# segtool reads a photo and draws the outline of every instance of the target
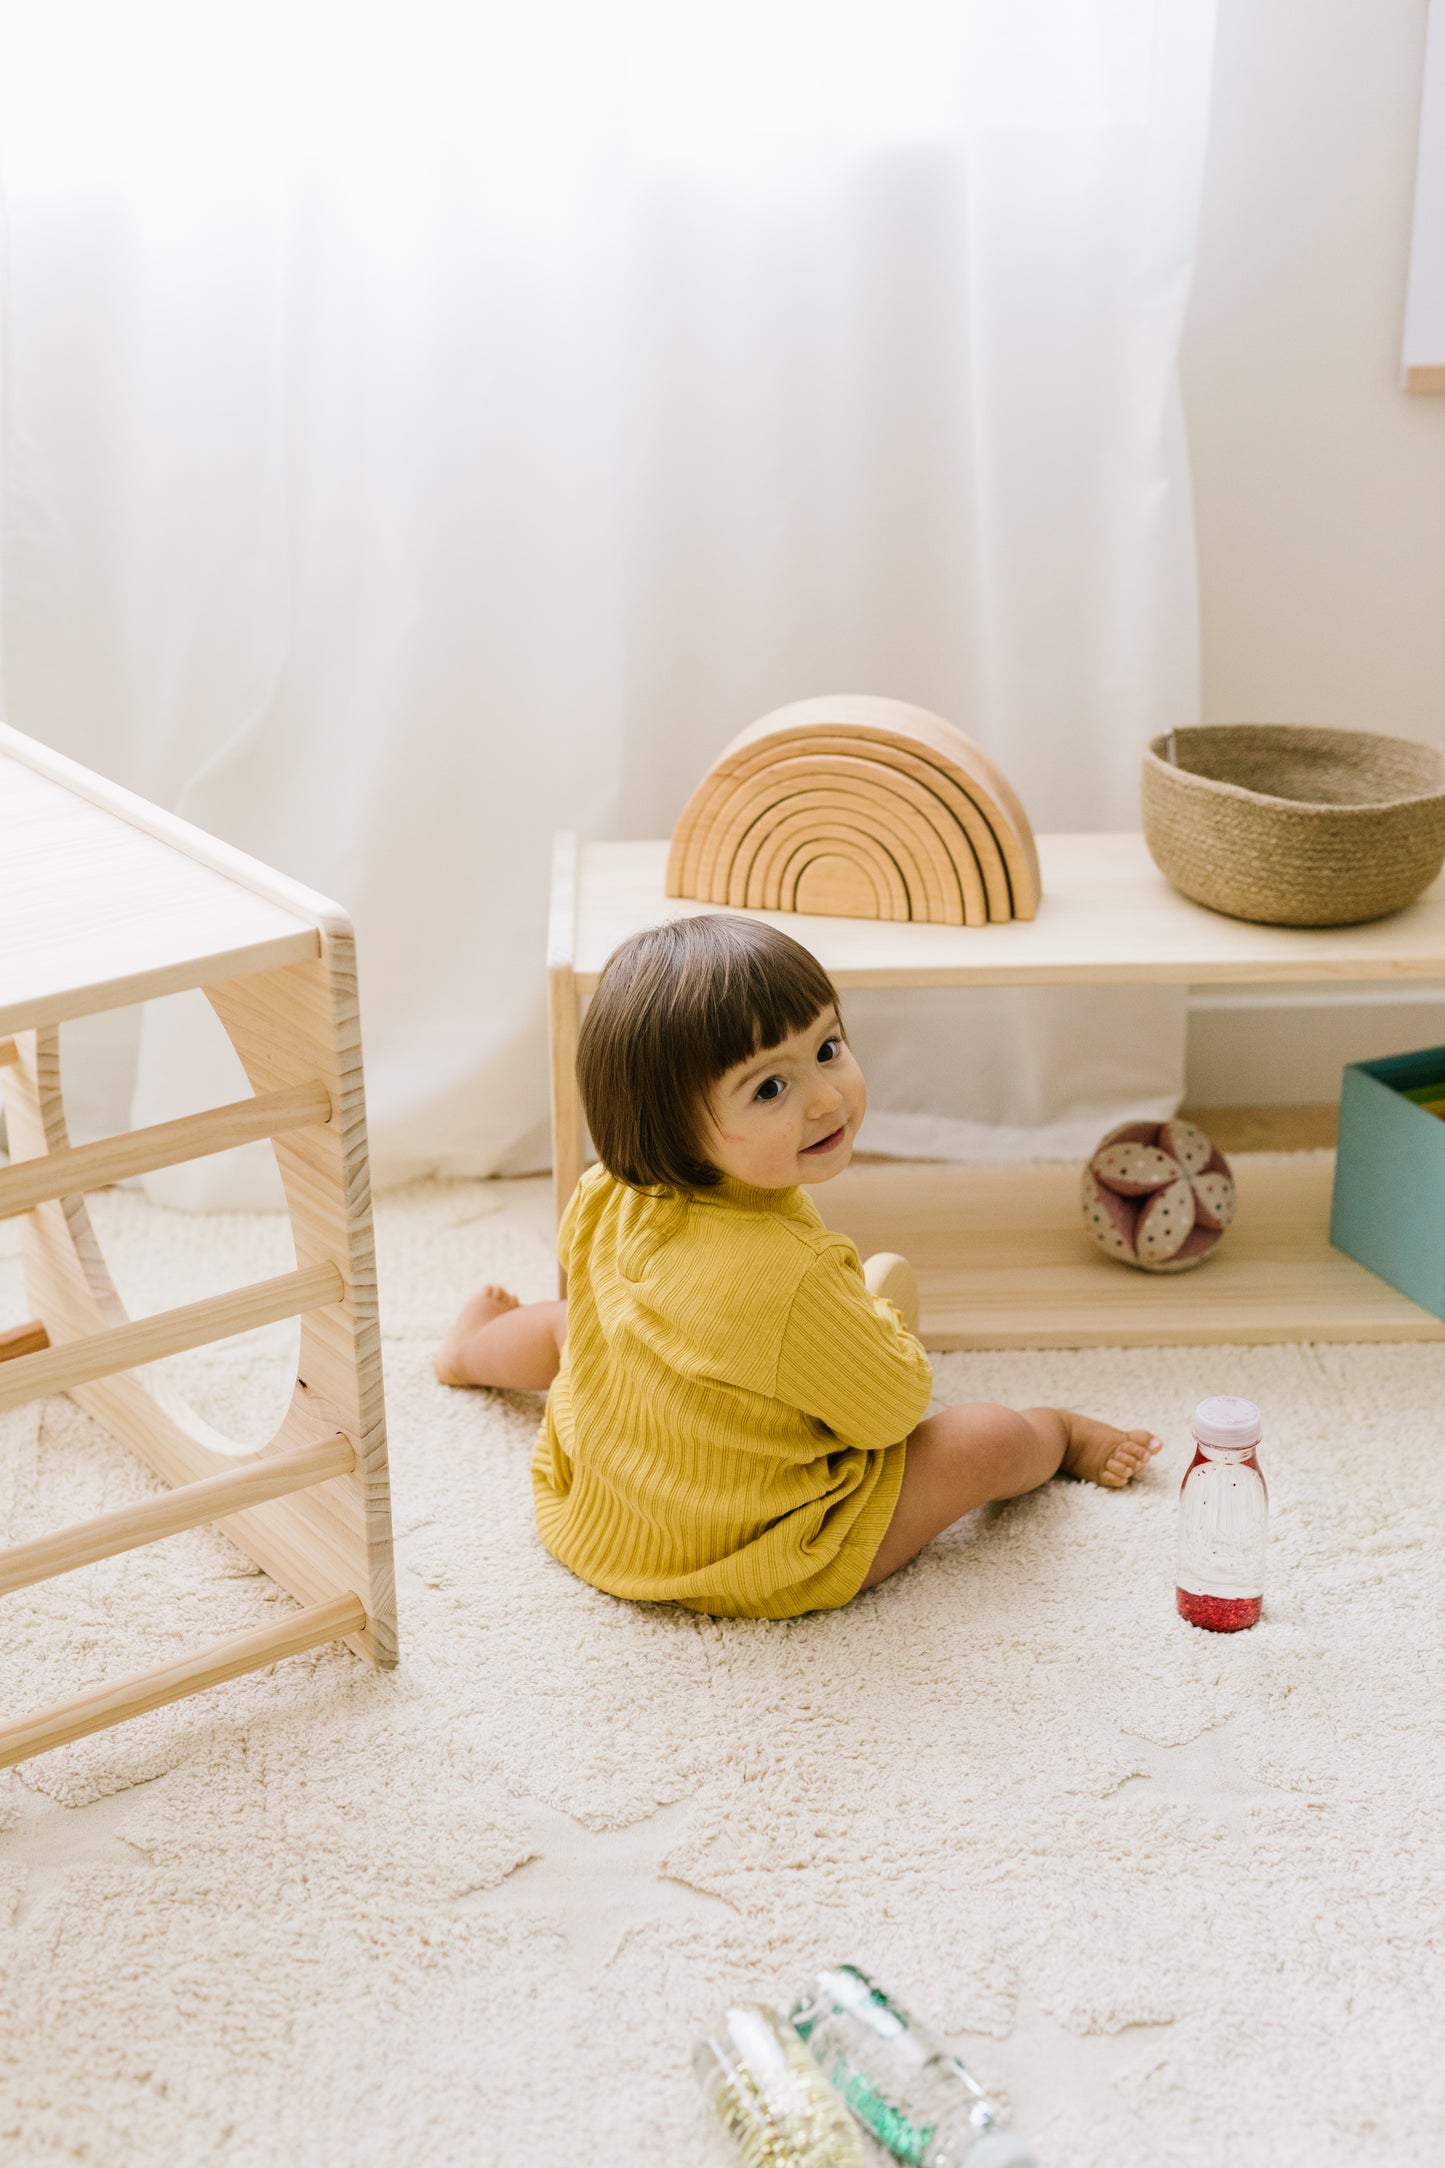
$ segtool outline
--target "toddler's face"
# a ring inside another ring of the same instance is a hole
[[[829,1009],[802,1031],[729,1070],[712,1089],[707,1110],[706,1147],[713,1162],[725,1175],[760,1189],[826,1182],[849,1163],[854,1140],[866,1109],[866,1084],[843,1036],[837,1013]]]

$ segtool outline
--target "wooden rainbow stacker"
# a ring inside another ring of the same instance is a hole
[[[302,1606],[287,1619],[0,1725],[0,1767],[333,1639],[383,1667],[396,1661],[394,1571],[354,948],[349,920],[327,900],[0,725],[0,1059],[11,1165],[0,1168],[0,1219],[22,1215],[30,1320],[0,1334],[0,1410],[65,1391],[172,1486],[166,1494],[0,1552],[0,1595],[206,1522],[218,1525]],[[106,1184],[264,1138],[272,1139],[292,1221],[297,1269],[278,1277],[133,1321],[122,1307],[94,1234],[84,1195]],[[204,990],[236,1049],[254,1092],[237,1103],[76,1148],[67,1136],[59,1070],[58,1027],[67,1020],[195,987]],[[149,1368],[165,1357],[293,1316],[301,1319],[297,1387],[277,1435],[261,1453],[240,1453]]]
[[[813,1193],[826,1220],[869,1250],[903,1251],[918,1272],[924,1341],[933,1349],[1445,1339],[1445,1324],[1329,1244],[1331,1154],[1233,1155],[1240,1213],[1215,1254],[1196,1271],[1155,1277],[1120,1266],[1093,1247],[1080,1222],[1078,1166],[859,1163]],[[1139,834],[1040,836],[1041,895],[1033,918],[972,926],[758,912],[814,952],[846,997],[851,989],[1147,984],[1268,986],[1445,980],[1445,878],[1404,911],[1368,925],[1313,929],[1270,927],[1227,918],[1186,900],[1157,871]],[[580,1011],[613,947],[638,928],[716,906],[666,893],[666,842],[586,842],[560,837],[555,857],[549,952],[554,1154],[559,1212],[582,1169],[586,1143],[574,1077]]]

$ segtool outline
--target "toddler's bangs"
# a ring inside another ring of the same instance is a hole
[[[701,990],[699,1025],[710,1059],[709,1086],[732,1068],[805,1029],[827,1011],[837,1008],[837,993],[817,960],[797,942],[769,927],[754,928],[746,922],[719,920],[719,926],[742,925],[747,935],[776,934],[776,944],[748,939],[732,945],[719,944],[710,981]]]

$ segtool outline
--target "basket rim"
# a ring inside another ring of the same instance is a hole
[[[1269,722],[1183,725],[1147,740],[1143,756],[1144,764],[1180,781],[1184,786],[1230,797],[1250,806],[1355,818],[1445,802],[1445,754],[1426,740],[1399,737],[1393,734],[1320,725]],[[1179,739],[1206,730],[1214,734],[1240,730],[1277,732],[1282,736],[1297,732],[1343,740],[1360,741],[1434,751],[1440,755],[1442,775],[1440,788],[1393,799],[1353,803],[1288,798],[1196,773],[1164,758],[1162,752],[1172,734]]]

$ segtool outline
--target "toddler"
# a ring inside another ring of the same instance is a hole
[[[609,960],[580,1030],[577,1081],[599,1161],[581,1177],[558,1236],[568,1300],[527,1304],[491,1285],[467,1301],[435,1359],[443,1383],[551,1391],[532,1466],[537,1522],[546,1549],[585,1580],[620,1597],[676,1603],[706,1613],[782,1618],[840,1605],[887,1577],[971,1508],[1031,1491],[1060,1472],[1118,1489],[1160,1449],[1158,1439],[1060,1410],[963,1403],[926,1416],[933,1380],[924,1350],[892,1302],[870,1290],[854,1244],[826,1227],[808,1193],[847,1167],[866,1106],[865,1080],[846,1043],[836,991],[815,958],[789,936],[757,919],[700,914],[647,930],[623,943]]]

